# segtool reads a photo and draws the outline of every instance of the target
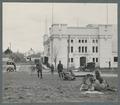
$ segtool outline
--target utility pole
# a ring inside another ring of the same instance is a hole
[[[100,49],[101,43],[100,45],[101,41],[99,29],[98,27],[98,51],[99,55],[98,59],[99,65],[99,70],[100,68],[100,60],[101,62],[100,57],[101,59],[100,54]]]
[[[11,49],[11,42],[9,43],[10,45],[10,51]]]
[[[67,51],[68,49],[67,56],[67,71],[69,71],[69,59],[70,47],[70,35],[68,35],[68,42],[67,40],[68,44],[68,48]]]
[[[54,4],[52,2],[52,26],[54,22],[54,14],[53,16],[54,8]]]

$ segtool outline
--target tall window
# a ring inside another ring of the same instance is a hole
[[[98,43],[98,40],[96,38],[96,43]]]
[[[118,57],[114,57],[114,62],[118,62]]]
[[[71,62],[73,62],[73,58],[71,58]]]
[[[96,54],[98,51],[98,47],[96,45]]]
[[[84,43],[84,40],[82,40],[82,43]]]
[[[79,52],[81,52],[81,47],[79,45]]]
[[[95,50],[95,47],[94,46],[92,48],[94,54]]]
[[[87,43],[87,40],[85,40],[85,43]]]
[[[93,43],[95,43],[95,40],[93,38]]]
[[[84,47],[82,45],[82,54],[84,51]]]
[[[73,45],[71,48],[71,53],[73,53]]]
[[[93,62],[95,62],[95,58],[93,58]]]
[[[98,62],[98,58],[96,58],[96,62]]]
[[[71,43],[73,43],[73,39],[72,38]]]
[[[85,52],[87,53],[87,45],[85,48]]]
[[[79,40],[79,43],[81,43],[81,40]]]

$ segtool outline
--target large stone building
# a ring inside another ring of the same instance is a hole
[[[45,34],[44,37],[44,56],[48,58],[48,61],[51,65],[51,63],[55,64],[56,61],[57,65],[60,59],[61,61],[65,68],[66,68],[68,64],[67,62],[69,61],[69,65],[69,66],[73,66],[76,68],[80,67],[80,66],[89,62],[95,62],[96,66],[98,66],[102,68],[108,68],[109,66],[113,67],[117,67],[117,48],[116,50],[112,50],[114,49],[113,44],[113,36],[116,36],[117,34],[117,30],[116,25],[96,25],[90,24],[85,27],[70,27],[66,24],[53,24],[49,29],[49,35]],[[115,48],[117,45],[116,43]],[[69,60],[68,59],[69,57]]]

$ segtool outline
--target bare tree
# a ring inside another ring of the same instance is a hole
[[[56,69],[57,63],[58,58],[59,50],[56,46],[54,46],[53,51],[53,60],[55,65],[55,69]]]

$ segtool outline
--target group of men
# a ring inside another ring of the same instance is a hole
[[[89,74],[86,75],[83,79],[82,83],[80,87],[80,91],[108,91],[106,90],[113,91],[117,91],[117,89],[114,89],[116,88],[110,86],[107,81],[103,79],[101,75],[99,70],[96,70],[95,73],[95,75]]]
[[[86,75],[83,79],[83,82],[81,86],[80,87],[80,91],[87,90],[93,90],[91,91],[95,90],[99,91],[104,90],[109,90],[116,91],[115,89],[111,88],[107,82],[107,81],[104,80],[101,76],[99,70],[96,70],[95,72],[95,76],[94,76],[90,74]],[[57,66],[58,74],[60,79],[65,80],[75,80],[75,77],[73,73],[72,74],[72,70],[70,70],[70,75],[69,75],[63,71],[63,65],[60,60],[59,63]],[[44,78],[42,76],[42,63],[40,62],[36,64],[37,74],[38,74],[38,78],[42,78],[40,79]],[[51,73],[53,76],[54,72],[54,66],[52,63],[51,68]]]
[[[42,63],[40,62],[36,64],[36,66],[38,78],[42,78],[41,79],[43,78],[42,73]],[[63,66],[60,60],[59,63],[57,67],[58,72],[60,80],[61,79],[63,78],[63,72],[62,74],[63,70]],[[54,65],[52,63],[51,68],[51,73],[53,76],[54,72]]]

